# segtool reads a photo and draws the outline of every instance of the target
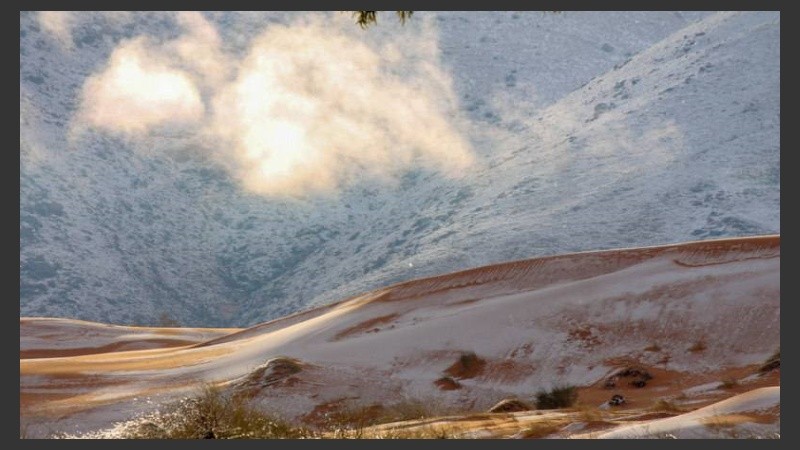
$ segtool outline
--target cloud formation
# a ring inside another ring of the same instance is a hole
[[[167,61],[152,56],[146,38],[137,38],[123,43],[112,53],[108,64],[102,72],[88,78],[84,85],[82,95],[81,122],[90,127],[127,134],[144,133],[156,126],[188,124],[202,120],[205,109],[198,88],[187,72],[170,67]]]
[[[123,43],[113,52],[106,67],[86,81],[78,124],[134,137],[151,135],[164,126],[195,126],[196,136],[247,190],[264,195],[304,195],[310,193],[331,192],[365,178],[391,180],[411,167],[425,167],[455,176],[472,163],[472,148],[460,132],[457,103],[449,74],[441,68],[435,30],[422,24],[411,30],[375,36],[372,43],[349,20],[312,16],[287,25],[272,25],[255,38],[243,55],[224,53],[218,30],[199,13],[179,13],[176,18],[184,33],[174,40],[158,43],[143,36]]]

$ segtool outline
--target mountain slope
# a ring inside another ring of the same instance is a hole
[[[479,160],[473,171],[456,181],[423,170],[408,172],[396,186],[363,182],[335,196],[302,201],[269,199],[244,193],[222,169],[189,147],[185,135],[161,136],[152,148],[173,147],[173,153],[135,151],[126,141],[96,133],[82,148],[65,148],[67,128],[85,78],[100,68],[120,40],[143,34],[165,39],[175,35],[174,16],[162,13],[84,14],[71,31],[72,47],[65,49],[47,35],[32,12],[20,14],[20,306],[22,315],[68,317],[117,323],[152,324],[163,312],[190,326],[246,326],[347,297],[387,284],[507,260],[575,251],[779,232],[779,22],[779,13],[563,13],[442,13],[429,16],[438,30],[442,65],[451,71],[456,92],[472,123],[469,133]],[[292,23],[293,14],[208,13],[232,53],[243,52],[249,39],[270,24]],[[399,32],[398,26],[385,23],[362,36],[366,42]]]
[[[507,133],[500,133],[483,166],[472,176],[468,186],[450,187],[431,177],[425,180],[439,185],[427,192],[419,180],[400,204],[386,204],[377,222],[388,216],[408,224],[379,238],[374,247],[354,252],[345,240],[334,251],[342,261],[330,270],[339,271],[338,280],[356,280],[317,298],[317,302],[326,302],[391,281],[518,258],[572,251],[762,233],[779,230],[779,77],[777,37],[779,29],[769,15],[758,16],[720,13],[679,31],[550,106],[522,122],[511,109],[511,121],[500,121],[499,128],[508,127]],[[326,265],[325,255],[311,255],[301,274]],[[384,262],[381,266],[361,276],[364,262]]]

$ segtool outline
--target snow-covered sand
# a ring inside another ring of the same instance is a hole
[[[660,437],[675,438],[704,438],[727,437],[752,438],[759,437],[776,437],[779,433],[780,386],[756,389],[676,417],[619,427],[611,431],[594,436],[603,439]]]
[[[22,359],[45,357],[70,356],[113,351],[182,346],[203,342],[239,331],[238,329],[139,327],[112,325],[69,319],[26,317],[20,319],[20,354]]]
[[[719,379],[727,371],[738,370],[749,375],[780,346],[780,236],[765,236],[608,251],[588,252],[513,262],[403,283],[375,291],[339,303],[239,332],[213,330],[207,342],[183,347],[114,352],[58,358],[20,359],[21,416],[24,421],[56,424],[67,432],[95,430],[158,407],[158,402],[193,393],[202,382],[236,389],[250,379],[253,398],[268,410],[299,421],[312,416],[316,407],[346,402],[357,404],[388,404],[417,399],[480,412],[508,395],[529,399],[537,390],[565,384],[580,386],[586,399],[605,394],[596,387],[614,370],[633,364],[653,368],[653,387],[625,390],[633,407],[647,407],[655,399]],[[482,362],[475,373],[453,371],[452,366],[470,352]],[[281,358],[294,358],[302,367],[301,372],[281,377],[274,369]],[[449,373],[460,383],[460,389],[442,391],[434,382]],[[251,379],[255,373],[273,377],[269,383]],[[184,336],[195,338],[203,331],[189,329]],[[83,345],[79,339],[71,346],[91,347],[95,341]],[[31,341],[21,334],[21,343]]]

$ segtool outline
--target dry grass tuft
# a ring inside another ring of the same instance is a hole
[[[184,400],[168,407],[166,412],[153,416],[148,420],[138,421],[130,426],[123,432],[121,437],[130,439],[293,439],[314,437],[314,433],[307,429],[295,426],[266,414],[252,407],[240,396],[227,395],[217,388],[206,385],[197,397]]]
[[[679,413],[684,412],[684,409],[672,402],[663,398],[656,401],[650,408],[652,411],[661,412]]]
[[[562,421],[556,420],[542,420],[531,423],[522,433],[521,438],[526,439],[541,439],[559,431],[566,424]]]
[[[605,420],[600,410],[596,407],[588,405],[582,404],[575,407],[575,411],[579,420],[588,423],[601,422]]]

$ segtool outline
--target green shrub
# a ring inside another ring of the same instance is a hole
[[[570,407],[576,402],[578,395],[577,390],[575,386],[561,386],[548,391],[539,391],[536,395],[536,403],[537,409],[553,409]]]

